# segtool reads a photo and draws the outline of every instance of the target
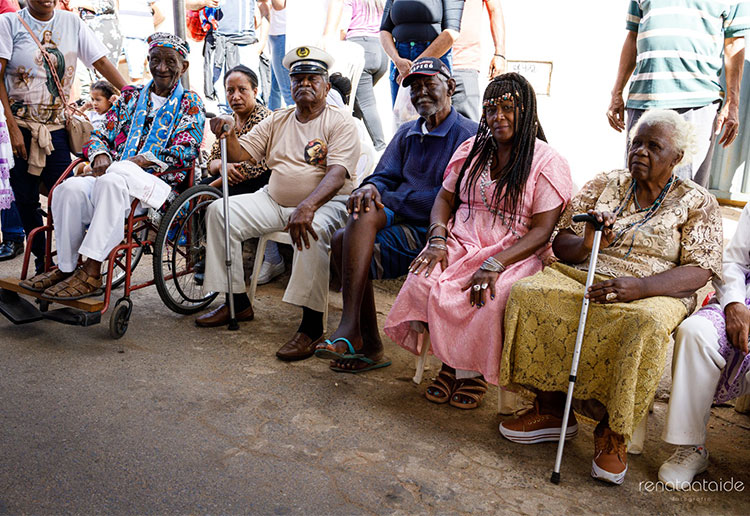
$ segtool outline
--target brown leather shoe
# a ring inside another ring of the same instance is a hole
[[[323,335],[314,341],[304,333],[296,332],[292,339],[282,346],[276,353],[277,358],[284,361],[294,361],[306,359],[313,355],[317,345],[323,341],[324,337]]]
[[[622,484],[628,469],[627,464],[627,447],[623,436],[614,432],[606,425],[600,422],[595,429],[594,434],[595,455],[592,464],[592,469],[591,474],[593,478],[617,485]]]
[[[230,316],[228,304],[224,303],[218,308],[199,317],[195,320],[195,324],[200,327],[216,327],[226,325],[229,323]],[[238,322],[245,321],[250,321],[254,319],[254,314],[252,306],[250,306],[242,311],[234,314]]]

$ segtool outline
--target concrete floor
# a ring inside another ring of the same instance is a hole
[[[0,317],[0,514],[155,514],[259,513],[264,514],[417,514],[521,513],[526,514],[651,513],[744,514],[750,513],[750,419],[728,407],[716,408],[708,431],[712,468],[698,480],[744,482],[742,492],[651,493],[643,482],[656,480],[658,467],[672,452],[658,440],[667,404],[659,400],[649,422],[645,455],[631,456],[626,484],[616,488],[595,482],[589,477],[593,426],[585,423],[578,438],[566,445],[561,486],[549,483],[556,444],[521,446],[503,440],[497,432],[496,389],[491,390],[480,409],[466,412],[429,403],[421,396],[425,387],[412,384],[414,357],[389,342],[386,347],[393,366],[358,376],[331,373],[324,361],[314,359],[290,364],[276,360],[273,353],[298,325],[299,310],[281,302],[284,279],[259,288],[255,322],[243,323],[239,332],[195,328],[192,317],[179,316],[166,310],[153,287],[133,293],[134,309],[129,330],[120,342],[108,337],[108,313],[101,325],[83,329],[46,321],[17,327]],[[382,282],[376,287],[382,322],[397,292],[398,282]],[[334,327],[340,316],[341,297],[332,293],[329,327]],[[21,259],[0,264],[0,276],[16,275]],[[136,271],[141,278],[151,273],[146,261]]]

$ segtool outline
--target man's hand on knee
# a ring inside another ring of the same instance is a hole
[[[732,346],[746,354],[748,353],[748,340],[750,328],[750,310],[742,303],[734,302],[729,304],[725,307],[726,325],[727,336]]]
[[[373,184],[366,184],[352,192],[347,203],[347,212],[352,215],[355,220],[357,219],[360,212],[368,212],[372,206],[380,210],[384,208],[379,191],[377,189]]]
[[[106,154],[98,154],[94,159],[91,165],[93,176],[100,176],[104,174],[112,162],[111,158]]]
[[[316,242],[318,237],[312,226],[315,210],[302,202],[292,214],[284,230],[289,232],[291,238],[296,248],[301,251],[303,247],[309,250],[310,246],[310,242],[308,236],[308,232]]]

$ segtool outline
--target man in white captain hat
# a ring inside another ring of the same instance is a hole
[[[330,240],[334,232],[347,222],[346,201],[353,188],[355,172],[360,153],[358,133],[354,120],[345,110],[326,104],[326,96],[330,88],[328,69],[334,60],[329,54],[315,47],[303,46],[291,50],[282,61],[290,73],[292,95],[296,105],[275,112],[243,136],[237,137],[232,116],[212,118],[211,129],[219,138],[226,138],[229,162],[259,162],[264,159],[272,171],[268,185],[258,192],[230,197],[230,244],[232,255],[232,282],[237,319],[247,321],[253,318],[251,301],[245,292],[241,245],[244,240],[275,231],[288,231],[294,243],[294,255],[291,275],[283,301],[302,307],[302,321],[293,337],[278,350],[277,357],[283,360],[298,360],[310,357],[323,337],[323,317],[328,289]],[[205,289],[221,292],[228,291],[224,271],[224,217],[221,200],[209,206],[207,217],[207,247]],[[198,318],[196,324],[203,327],[222,326],[228,322],[229,311],[226,304]],[[230,130],[223,131],[226,123]]]

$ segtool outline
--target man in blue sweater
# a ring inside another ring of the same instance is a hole
[[[476,134],[478,124],[458,113],[451,105],[451,96],[455,89],[455,83],[448,68],[437,58],[422,58],[415,62],[402,84],[411,88],[411,101],[421,118],[401,126],[386,149],[374,172],[350,196],[347,207],[350,214],[346,227],[334,234],[332,248],[343,286],[343,311],[341,323],[330,339],[319,345],[315,352],[316,357],[332,359],[331,368],[335,371],[356,373],[390,365],[383,355],[383,346],[380,338],[371,279],[395,278],[406,274],[410,263],[424,246],[431,208],[442,184],[444,172],[454,151],[467,139]]]

